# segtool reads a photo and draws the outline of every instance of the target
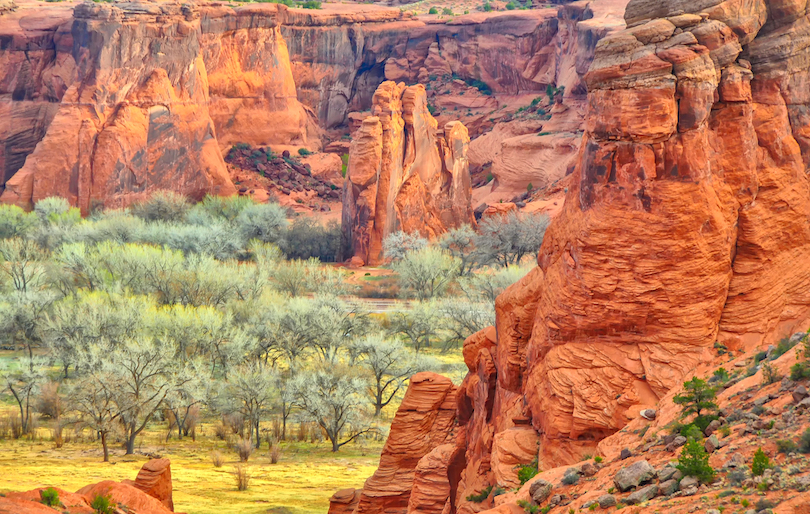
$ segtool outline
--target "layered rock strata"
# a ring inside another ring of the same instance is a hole
[[[616,433],[645,408],[651,408],[711,359],[715,342],[735,352],[765,345],[806,326],[810,321],[810,245],[810,203],[807,87],[810,50],[806,5],[763,0],[744,2],[709,0],[702,2],[631,0],[626,11],[627,29],[600,40],[587,79],[589,107],[586,126],[563,209],[547,230],[536,268],[496,299],[496,327],[469,337],[463,353],[470,372],[459,389],[455,443],[463,456],[463,471],[431,469],[433,476],[446,476],[451,485],[446,512],[475,512],[496,507],[491,496],[480,503],[465,500],[488,486],[514,484],[512,463],[537,458],[541,470],[580,461],[585,454],[596,454],[599,441]],[[502,501],[498,513],[518,507]]]
[[[235,193],[220,151],[230,143],[318,145],[314,120],[297,100],[285,44],[279,30],[279,8],[273,4],[257,10],[169,3],[151,4],[129,3],[106,5],[87,3],[53,17],[37,11],[8,13],[3,25],[9,44],[0,49],[0,60],[6,63],[0,83],[0,110],[6,112],[1,161],[5,189],[0,200],[27,207],[43,197],[61,195],[86,213],[96,206],[117,207],[132,203],[156,189],[170,189],[192,196]]]
[[[385,237],[398,230],[419,234],[432,239],[452,228],[473,222],[471,203],[471,188],[467,157],[469,138],[466,128],[460,122],[449,122],[441,132],[428,108],[423,85],[407,86],[386,80],[375,92],[371,116],[364,119],[352,142],[344,187],[342,220],[344,259],[351,259],[357,264],[377,265],[383,262],[382,245]]]

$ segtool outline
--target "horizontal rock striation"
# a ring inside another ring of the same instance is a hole
[[[536,268],[496,299],[496,326],[469,337],[463,353],[469,372],[458,392],[456,443],[463,471],[448,465],[445,475],[451,487],[447,512],[510,511],[517,507],[509,499],[466,501],[489,486],[514,484],[512,463],[537,459],[541,470],[573,463],[596,451],[598,443],[657,403],[710,359],[716,341],[735,352],[766,345],[808,325],[810,314],[810,218],[808,76],[810,69],[809,19],[804,2],[630,0],[626,15],[628,28],[600,40],[587,76],[588,112],[564,207],[547,230]],[[446,490],[436,456],[424,466],[436,492]]]

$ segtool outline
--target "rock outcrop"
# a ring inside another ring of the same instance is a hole
[[[421,372],[412,377],[407,391],[392,423],[390,434],[382,452],[379,468],[366,482],[361,493],[355,512],[360,513],[385,512],[406,512],[411,498],[411,489],[415,482],[424,484],[427,472],[421,460],[434,449],[450,439],[455,420],[456,402],[456,388],[448,378],[429,372]],[[447,500],[446,496],[442,501],[442,507]]]
[[[716,342],[736,353],[767,345],[810,324],[810,242],[810,185],[807,174],[810,155],[807,87],[810,57],[806,34],[810,21],[804,4],[761,0],[750,2],[711,0],[701,2],[630,0],[626,15],[628,28],[600,40],[588,75],[588,114],[564,207],[547,230],[536,268],[497,298],[495,329],[473,335],[465,343],[464,356],[470,372],[459,389],[456,441],[463,442],[463,464],[452,505],[454,512],[479,512],[496,506],[491,497],[478,504],[465,499],[489,486],[511,483],[507,463],[533,456],[542,470],[578,462],[587,454],[608,451],[598,443],[610,437],[614,444],[637,435],[619,431],[646,410],[672,404],[671,396],[685,378],[708,365]],[[516,497],[499,498],[496,512],[509,512]]]
[[[351,259],[358,264],[378,265],[383,262],[382,244],[385,237],[395,231],[417,232],[432,240],[449,229],[473,222],[471,203],[471,188],[467,157],[469,138],[466,128],[460,122],[449,122],[440,133],[436,121],[429,112],[424,87],[420,85],[410,86],[386,80],[377,90],[374,96],[371,116],[364,119],[354,138],[350,151],[343,197],[343,237],[344,259]]]
[[[106,5],[78,4],[71,17],[47,15],[20,11],[6,15],[3,37],[11,41],[0,50],[0,62],[6,62],[0,82],[5,142],[0,158],[4,187],[1,201],[28,207],[41,198],[58,194],[86,213],[98,206],[121,207],[138,200],[157,189],[170,189],[198,198],[208,193],[228,195],[236,192],[223,163],[222,149],[231,143],[319,145],[314,119],[298,101],[286,48],[278,24],[287,8],[273,4],[247,9],[167,3],[154,4],[124,3]],[[260,50],[267,58],[250,57]]]
[[[140,514],[169,514],[173,513],[170,466],[168,459],[157,459],[146,462],[135,481],[116,482],[107,480],[83,487],[75,493],[70,493],[57,488],[60,505],[51,508],[42,503],[40,494],[43,488],[17,493],[8,493],[0,497],[0,514],[51,514],[55,513],[72,514],[91,514],[96,511],[89,506],[96,496],[109,496],[117,512],[136,512]]]

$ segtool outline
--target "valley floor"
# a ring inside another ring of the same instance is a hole
[[[337,455],[331,452],[327,442],[315,443],[282,443],[283,453],[278,464],[271,464],[266,445],[251,457],[248,466],[251,477],[249,490],[237,492],[232,472],[238,461],[236,454],[221,441],[214,441],[207,437],[198,438],[198,442],[173,440],[163,446],[159,433],[155,432],[145,436],[141,452],[158,454],[171,460],[175,510],[191,514],[220,514],[224,512],[247,514],[263,513],[290,514],[322,514],[328,510],[330,496],[338,489],[362,486],[363,481],[375,471],[383,442],[371,442],[345,446]],[[121,449],[111,454],[110,463],[102,463],[100,446],[87,442],[66,443],[62,449],[55,449],[52,441],[0,440],[0,491],[24,491],[37,487],[52,486],[74,492],[85,485],[105,480],[133,480],[148,457],[144,455],[124,456]],[[221,468],[215,468],[211,460],[211,452],[219,449],[227,460]],[[209,423],[202,430],[213,430]]]

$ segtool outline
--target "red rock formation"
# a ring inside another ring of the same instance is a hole
[[[96,496],[110,496],[114,505],[120,505],[124,511],[142,514],[169,514],[173,512],[171,501],[172,492],[168,459],[155,459],[147,462],[140,471],[135,482],[127,481],[122,482],[106,481],[86,486],[75,493],[71,493],[58,489],[60,506],[52,508],[41,503],[41,492],[43,488],[17,493],[8,493],[0,498],[0,514],[53,514],[59,512],[66,514],[91,514],[96,511],[89,506]]]
[[[279,30],[279,19],[287,9],[274,4],[241,10],[217,6],[198,8],[192,4],[126,4],[114,5],[77,5],[71,18],[60,8],[56,17],[28,9],[6,14],[0,32],[13,43],[0,49],[0,61],[5,64],[0,80],[3,149],[0,156],[4,189],[0,200],[28,207],[41,198],[58,194],[86,212],[97,206],[120,207],[141,199],[155,189],[170,189],[192,196],[235,193],[220,151],[235,141],[253,144],[290,144],[319,147],[314,118],[297,100],[286,48]],[[260,49],[268,58],[251,58]]]
[[[378,265],[383,262],[382,244],[385,237],[395,231],[416,232],[432,239],[450,229],[473,221],[470,202],[471,188],[466,155],[469,141],[466,128],[459,122],[447,123],[442,133],[437,131],[437,123],[428,110],[424,87],[420,85],[407,87],[387,80],[376,90],[372,115],[364,119],[356,133],[350,150],[343,202],[343,227],[344,257],[360,264]]]
[[[629,28],[599,41],[587,79],[589,112],[564,207],[547,230],[536,269],[504,292],[496,301],[496,337],[479,332],[465,342],[464,358],[470,372],[459,389],[457,417],[465,453],[452,510],[467,513],[493,508],[491,499],[475,504],[464,499],[490,485],[514,483],[508,467],[536,455],[543,470],[576,462],[610,436],[614,452],[623,428],[644,408],[670,404],[673,391],[711,357],[711,349],[716,340],[735,350],[750,350],[806,327],[810,321],[810,268],[803,264],[810,256],[810,183],[806,174],[810,157],[807,83],[810,48],[804,44],[810,19],[803,6],[765,0],[744,3],[718,0],[702,2],[631,0],[625,13]],[[512,497],[494,510],[507,511],[514,506]]]
[[[387,512],[393,514],[406,512],[420,459],[447,440],[455,420],[456,389],[448,378],[429,372],[422,372],[413,376],[392,424],[389,437],[383,449],[378,470],[365,483],[355,512],[359,514]],[[424,479],[424,470],[420,476]]]
[[[174,511],[172,496],[172,485],[170,459],[153,459],[147,462],[140,470],[134,482],[126,481],[121,482],[127,485],[131,485],[158,500],[171,511]]]
[[[351,514],[356,507],[359,501],[362,489],[347,488],[336,491],[330,499],[330,505],[328,514]]]

